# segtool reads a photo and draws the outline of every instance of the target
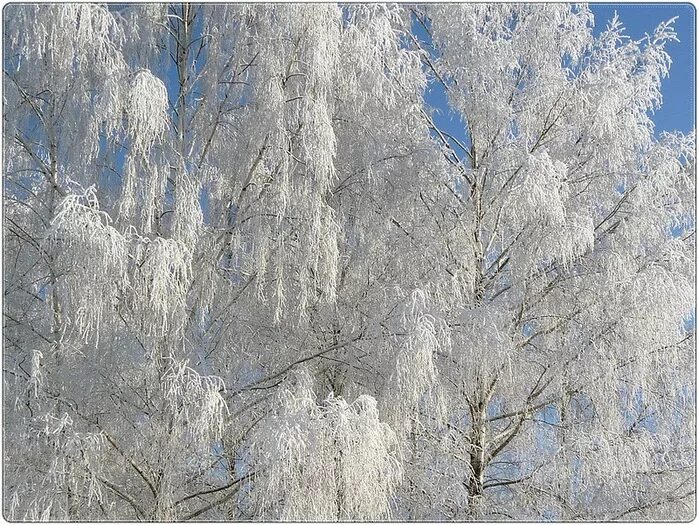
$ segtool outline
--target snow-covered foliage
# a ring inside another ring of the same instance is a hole
[[[125,108],[127,123],[127,135],[134,155],[145,156],[162,136],[167,126],[168,95],[163,81],[153,75],[150,71],[144,69],[135,72],[129,84],[125,102]]]
[[[311,377],[304,372],[286,380],[296,382],[292,387],[284,386],[280,392],[277,413],[266,421],[256,437],[256,470],[254,494],[262,517],[277,520],[348,521],[382,520],[390,517],[395,489],[401,479],[401,469],[397,451],[397,438],[390,426],[380,421],[376,399],[364,394],[351,403],[331,394],[319,403],[315,398]]]
[[[103,325],[102,315],[105,310],[111,310],[118,300],[126,278],[127,257],[129,245],[128,238],[112,226],[110,215],[100,210],[94,187],[89,187],[84,194],[68,194],[57,206],[49,236],[50,243],[54,246],[48,249],[56,253],[55,263],[66,268],[56,280],[62,283],[67,291],[64,309],[71,318],[68,322],[85,338],[93,334],[97,340]]]
[[[694,514],[694,320],[695,134],[655,132],[651,113],[662,105],[661,81],[671,72],[667,44],[678,37],[670,20],[639,41],[626,36],[621,20],[599,21],[584,4],[466,4],[453,5],[311,4],[11,4],[4,9],[4,463],[3,512],[10,520],[529,520],[688,519]],[[426,89],[444,91],[460,133],[441,129]]]

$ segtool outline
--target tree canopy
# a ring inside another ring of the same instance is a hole
[[[4,8],[3,145],[4,192],[3,515],[9,520],[534,520],[691,519],[695,511],[694,134],[655,133],[651,114],[662,104],[661,81],[671,70],[666,44],[677,38],[672,19],[638,41],[626,36],[621,20],[595,21],[586,5],[538,4],[383,5],[379,4],[65,4],[9,4]],[[448,108],[459,120],[459,134],[439,126],[424,93],[435,87],[446,93]]]

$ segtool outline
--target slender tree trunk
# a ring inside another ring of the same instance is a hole
[[[483,495],[483,489],[484,473],[486,465],[486,459],[485,455],[486,451],[486,412],[487,402],[483,400],[475,407],[474,414],[474,419],[472,424],[471,437],[470,462],[471,474],[468,485],[469,497],[476,503],[479,498]]]

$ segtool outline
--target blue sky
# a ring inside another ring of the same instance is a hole
[[[667,49],[673,60],[669,77],[662,82],[663,106],[652,118],[656,124],[656,132],[678,130],[687,133],[695,128],[694,120],[695,90],[694,84],[695,72],[694,58],[696,34],[696,11],[690,3],[634,3],[589,4],[595,18],[595,35],[605,28],[607,20],[611,19],[616,11],[629,36],[637,40],[647,33],[651,33],[658,24],[674,17],[678,17],[674,26],[680,42],[669,42]]]
[[[695,95],[694,81],[695,75],[695,63],[694,59],[696,15],[694,7],[688,3],[597,3],[589,4],[595,18],[594,34],[598,35],[617,12],[628,36],[635,39],[640,39],[647,33],[651,34],[659,24],[677,16],[674,26],[679,42],[669,42],[667,49],[672,58],[671,75],[662,81],[663,106],[651,116],[656,125],[655,130],[656,136],[663,131],[673,131],[677,130],[687,133],[695,129],[694,117]],[[433,82],[427,90],[425,98],[426,102],[438,111],[434,115],[434,122],[443,130],[455,136],[469,146],[469,141],[464,132],[464,125],[458,115],[448,109],[445,90],[438,82]],[[427,41],[429,37],[416,22],[413,26],[413,31],[420,40]]]

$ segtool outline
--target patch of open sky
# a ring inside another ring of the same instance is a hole
[[[669,3],[661,4],[639,3],[595,3],[589,5],[595,20],[593,32],[596,37],[607,28],[607,23],[617,13],[629,37],[638,40],[651,33],[661,23],[676,17],[674,26],[679,41],[672,41],[667,44],[667,50],[672,59],[670,75],[662,81],[663,104],[653,115],[656,136],[665,131],[678,131],[689,133],[695,129],[695,63],[694,56],[696,37],[696,10],[690,3]],[[470,148],[470,142],[466,124],[461,115],[450,106],[446,89],[443,83],[430,72],[432,77],[424,94],[425,104],[429,107],[436,126]],[[432,61],[439,56],[433,45],[429,20],[419,20],[413,15],[412,32]],[[454,149],[464,162],[465,154],[455,142]],[[442,79],[448,85],[449,79]]]
[[[662,81],[663,105],[652,117],[656,125],[655,130],[656,137],[663,131],[672,131],[677,130],[687,134],[695,129],[695,60],[694,56],[696,41],[696,10],[691,3],[594,3],[589,5],[595,19],[594,35],[599,35],[606,27],[607,21],[612,19],[616,11],[625,29],[628,36],[636,40],[643,38],[647,34],[651,34],[659,24],[677,16],[674,25],[678,40],[669,42],[666,49],[672,59],[669,77]]]
[[[435,124],[445,134],[445,138],[450,142],[453,149],[459,158],[465,165],[469,164],[466,153],[459,143],[469,148],[471,147],[470,137],[467,131],[467,125],[461,114],[450,106],[448,99],[447,87],[450,83],[449,79],[438,78],[426,63],[425,68],[430,76],[430,80],[424,93],[424,101]],[[434,47],[430,30],[431,22],[427,19],[419,19],[413,13],[411,31],[429,59],[433,61],[438,58],[438,52]],[[436,137],[436,132],[432,134]]]
[[[694,331],[696,327],[696,307],[690,312],[688,313],[684,320],[683,327],[685,332],[689,333]]]

